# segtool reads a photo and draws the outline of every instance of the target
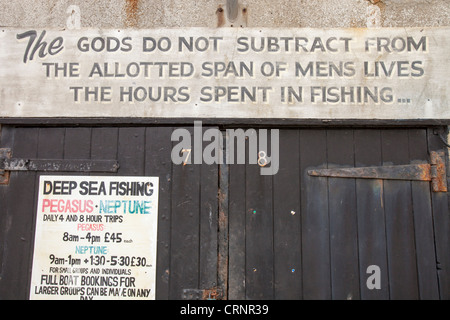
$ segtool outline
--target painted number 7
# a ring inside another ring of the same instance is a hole
[[[186,165],[187,164],[191,153],[191,149],[183,149],[180,151],[184,154],[186,151],[187,153],[187,155],[183,162],[183,165]]]

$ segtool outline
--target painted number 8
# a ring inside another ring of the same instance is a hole
[[[259,166],[263,167],[267,165],[268,163],[268,161],[266,157],[266,153],[265,151],[262,151],[258,152],[258,158],[257,162]]]

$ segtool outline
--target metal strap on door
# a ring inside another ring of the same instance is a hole
[[[83,172],[87,173],[94,172],[116,173],[119,167],[118,161],[114,160],[101,160],[79,159],[29,159],[11,158],[11,149],[7,148],[0,148],[0,184],[6,185],[9,184],[9,176],[11,171],[33,171],[56,172]]]
[[[432,185],[432,190],[435,192],[447,192],[447,185],[445,159],[445,155],[444,151],[434,151],[430,153],[430,163],[403,165],[388,166],[368,167],[344,168],[320,169],[309,170],[308,174],[312,176],[343,178],[383,179],[390,180],[400,180],[431,181]]]

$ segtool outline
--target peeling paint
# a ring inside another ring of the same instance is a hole
[[[226,0],[217,1],[201,0],[190,1],[120,0],[76,0],[76,4],[81,10],[83,28],[122,28],[126,27],[141,28],[209,27],[231,26],[264,27],[347,28],[366,28],[367,18],[367,6],[376,6],[380,8],[383,27],[437,27],[450,25],[450,5],[448,0],[342,0],[338,1],[320,0],[309,1],[269,0],[241,0],[237,2],[240,9],[237,21],[228,21],[226,17]],[[8,0],[2,4],[0,12],[0,25],[4,26],[46,28],[65,28],[69,15],[66,11],[69,4],[65,1],[42,0],[37,7],[35,1],[27,0]],[[248,18],[248,25],[241,24],[238,20]],[[217,10],[221,3],[224,16]]]
[[[367,27],[370,28],[382,27],[381,15],[381,11],[379,7],[375,5],[369,5],[367,8]]]
[[[139,0],[126,0],[126,16],[125,23],[126,27],[137,27],[139,21],[138,17],[139,9]]]
[[[79,6],[75,5],[72,5],[67,8],[66,13],[70,14],[66,22],[66,27],[70,30],[76,29],[80,29],[81,27],[81,14]]]
[[[225,25],[225,15],[224,10],[220,4],[216,12],[217,18],[217,27],[221,27]]]

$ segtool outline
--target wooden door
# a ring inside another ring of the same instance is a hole
[[[220,287],[228,299],[450,299],[450,230],[447,192],[431,192],[430,183],[425,181],[393,181],[313,177],[307,174],[308,170],[322,168],[397,165],[428,161],[430,151],[443,149],[444,145],[433,128],[377,129],[280,129],[279,146],[279,172],[274,175],[261,175],[258,164],[172,164],[171,153],[175,143],[170,140],[175,127],[156,126],[110,127],[75,127],[3,126],[0,147],[11,149],[15,158],[48,159],[115,159],[121,164],[116,176],[159,176],[159,191],[156,299],[183,299],[185,290],[193,292]],[[42,172],[11,172],[9,185],[0,185],[0,299],[28,299],[34,237],[38,179]],[[367,286],[372,273],[371,265],[379,268],[380,289]],[[69,175],[84,173],[58,172]]]
[[[117,159],[121,167],[115,175],[126,176],[159,176],[158,240],[157,253],[156,299],[181,299],[185,288],[209,288],[217,285],[217,209],[218,166],[201,164],[184,165],[174,165],[171,160],[172,144],[171,137],[174,127],[24,127],[2,126],[1,148],[10,148],[14,158],[35,159]],[[33,251],[38,181],[43,172],[20,171],[10,173],[10,184],[0,186],[0,299],[28,299],[29,291]],[[58,175],[74,175],[85,173],[57,172]]]
[[[430,183],[425,181],[393,181],[312,177],[307,174],[307,170],[320,168],[398,165],[428,161],[430,151],[444,148],[442,142],[432,129],[280,129],[280,170],[275,176],[261,176],[256,165],[231,165],[229,189],[229,298],[234,299],[450,299],[449,215],[447,193],[430,192]],[[380,282],[380,289],[367,284],[374,272],[371,266],[376,266]]]

